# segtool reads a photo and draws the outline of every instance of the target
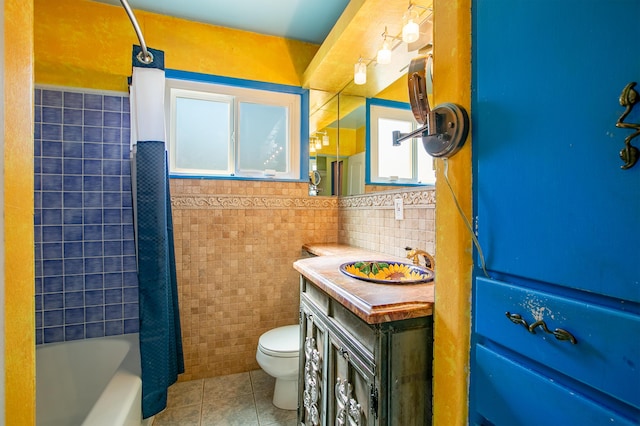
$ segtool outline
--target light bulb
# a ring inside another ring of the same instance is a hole
[[[325,146],[329,146],[330,144],[329,136],[326,133],[322,138],[322,145]]]
[[[405,24],[402,31],[402,38],[405,43],[411,43],[416,41],[419,37],[419,26],[417,22],[418,18],[417,12],[411,7],[405,14],[403,18]]]
[[[381,47],[377,54],[377,58],[376,59],[377,63],[382,64],[389,64],[391,61],[391,52],[388,41],[387,42],[386,37]]]
[[[315,145],[313,143],[311,144],[310,145],[310,151],[311,153],[315,153],[316,151]]]
[[[359,62],[355,64],[354,69],[354,83],[357,85],[361,85],[365,84],[367,79],[366,70],[366,66],[363,62]]]
[[[316,150],[318,150],[322,149],[322,144],[320,139],[319,138],[315,138],[315,146]]]

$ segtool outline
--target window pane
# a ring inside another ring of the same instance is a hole
[[[230,118],[230,103],[224,102],[177,97],[176,102],[176,133],[175,166],[179,169],[194,169],[224,172],[229,172]]]
[[[412,131],[412,123],[408,121],[380,118],[378,120],[378,176],[385,177],[396,176],[401,179],[412,179],[412,150],[411,143],[407,141],[398,146],[393,146],[392,132],[397,130],[403,133],[408,133]]]
[[[288,107],[267,105],[241,102],[239,108],[239,119],[240,123],[239,130],[239,170],[244,171],[263,171],[269,169],[278,172],[287,172],[287,161],[289,156],[288,137],[288,125],[287,121]]]
[[[417,143],[418,172],[418,182],[424,184],[435,184],[436,179],[433,158],[428,154],[424,148],[423,144],[422,139],[416,139],[414,143]]]

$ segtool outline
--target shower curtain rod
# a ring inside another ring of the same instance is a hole
[[[145,64],[149,64],[153,62],[153,55],[147,49],[142,32],[140,28],[133,12],[127,0],[120,0],[120,1],[128,16],[133,26],[140,43],[141,48],[142,52],[137,55],[137,59],[141,62]]]

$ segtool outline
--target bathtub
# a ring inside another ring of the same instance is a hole
[[[138,425],[142,423],[140,364],[138,334],[123,335],[40,345],[36,348],[36,422],[37,426],[88,425],[95,426]]]

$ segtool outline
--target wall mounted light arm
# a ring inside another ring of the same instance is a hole
[[[144,64],[149,64],[153,62],[153,55],[148,51],[142,32],[140,28],[133,12],[127,0],[120,0],[120,1],[128,16],[133,26],[139,41],[141,49],[141,52],[137,55],[137,59]]]

